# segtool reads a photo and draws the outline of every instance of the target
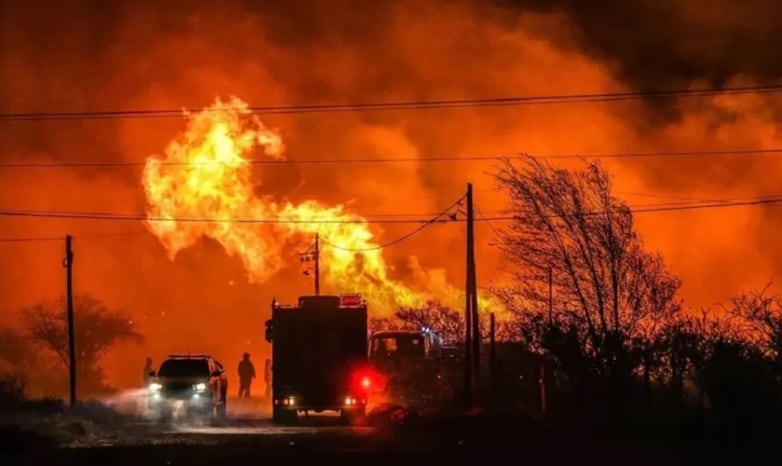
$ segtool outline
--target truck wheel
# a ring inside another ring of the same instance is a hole
[[[340,410],[340,417],[342,422],[348,425],[353,425],[357,423],[357,421],[362,421],[366,414],[366,410],[364,406],[355,410]]]
[[[273,407],[273,422],[282,425],[286,425],[295,424],[298,419],[296,411],[287,410],[277,407]]]

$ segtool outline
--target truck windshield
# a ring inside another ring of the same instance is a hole
[[[166,360],[161,366],[158,375],[162,377],[209,377],[209,368],[207,360],[197,359],[183,359],[181,360]]]
[[[423,357],[425,354],[423,339],[420,335],[388,335],[373,337],[371,345],[371,352],[373,357]]]

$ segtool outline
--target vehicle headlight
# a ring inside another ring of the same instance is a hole
[[[148,386],[148,390],[151,392],[158,392],[161,390],[162,386],[161,384],[157,383],[152,383]]]
[[[200,393],[205,391],[206,389],[206,384],[204,383],[199,383],[194,385],[193,384],[193,388],[196,392]]]

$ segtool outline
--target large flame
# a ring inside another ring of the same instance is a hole
[[[388,277],[388,267],[366,220],[358,215],[346,212],[343,206],[327,206],[313,200],[295,204],[255,193],[249,154],[261,151],[269,157],[282,160],[285,146],[278,132],[265,126],[240,99],[234,97],[225,103],[218,99],[215,104],[199,113],[185,113],[189,123],[184,134],[169,144],[164,155],[149,157],[142,175],[148,203],[148,227],[166,247],[172,260],[181,251],[205,236],[218,241],[229,255],[241,257],[251,282],[262,284],[290,262],[298,261],[296,254],[312,242],[316,232],[325,241],[320,256],[324,282],[328,292],[343,293],[361,292],[377,308],[392,309],[396,306],[418,306],[435,299],[459,307],[461,292],[436,276],[419,270],[416,280],[430,283],[418,283],[418,292]],[[435,285],[440,296],[431,296]],[[417,261],[413,260],[410,265],[417,268]]]

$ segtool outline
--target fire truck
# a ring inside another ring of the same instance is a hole
[[[272,378],[273,422],[281,424],[295,423],[300,413],[331,411],[339,412],[343,420],[350,422],[357,417],[365,415],[368,396],[372,386],[372,378],[368,363],[367,332],[367,303],[359,294],[338,296],[301,296],[296,305],[282,305],[273,299],[271,318],[266,323],[266,340],[272,343]]]

